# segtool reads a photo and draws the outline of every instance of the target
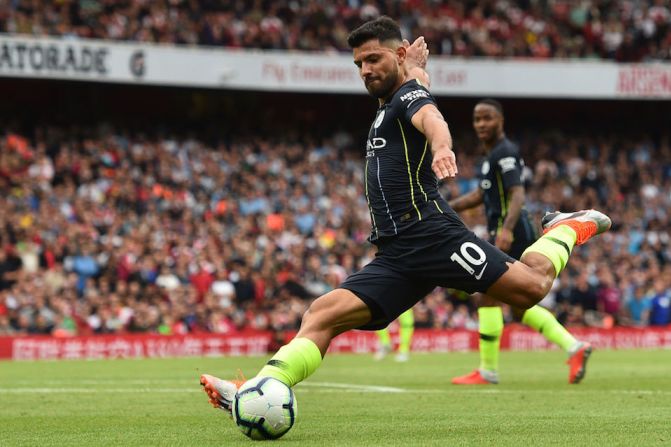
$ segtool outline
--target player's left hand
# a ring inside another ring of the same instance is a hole
[[[428,47],[423,36],[419,36],[411,45],[407,39],[403,39],[403,45],[406,49],[406,65],[409,67],[417,67],[425,69],[428,60],[429,52]]]
[[[508,252],[512,244],[513,240],[513,234],[509,229],[505,228],[501,228],[501,230],[497,233],[495,241],[495,246],[505,252]]]
[[[433,155],[432,169],[439,180],[456,176],[458,172],[455,153],[446,147],[441,149],[436,150]]]

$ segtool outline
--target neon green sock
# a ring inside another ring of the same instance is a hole
[[[412,308],[406,311],[399,316],[399,323],[400,327],[399,332],[400,342],[398,352],[403,353],[408,353],[410,349],[412,337],[414,330],[414,317]]]
[[[522,257],[530,252],[538,253],[548,258],[555,268],[555,278],[563,270],[566,265],[577,238],[575,231],[567,225],[560,225],[547,233],[540,238],[533,244],[526,249],[522,255]]]
[[[291,387],[309,377],[318,367],[321,364],[322,358],[320,350],[314,342],[307,338],[302,337],[295,338],[288,344],[279,349],[275,354],[259,372],[256,376],[272,377],[282,382]]]
[[[391,347],[391,341],[390,334],[388,328],[385,328],[380,330],[376,331],[376,333],[378,336],[380,341],[380,345],[384,347]]]
[[[557,320],[553,314],[543,307],[536,305],[527,310],[523,315],[522,322],[540,333],[549,341],[559,346],[566,351],[577,341]]]
[[[501,307],[496,306],[494,307],[480,307],[478,310],[480,341],[479,339],[480,365],[480,369],[491,371],[498,371],[499,357],[500,339],[503,329],[503,315]]]

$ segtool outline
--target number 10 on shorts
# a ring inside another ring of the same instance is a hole
[[[472,242],[464,242],[460,248],[459,253],[455,252],[449,257],[452,261],[456,262],[477,280],[480,280],[487,266],[486,258],[486,254],[479,246]]]

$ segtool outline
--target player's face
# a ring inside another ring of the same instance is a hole
[[[364,83],[366,88],[373,97],[378,98],[386,98],[391,94],[398,80],[399,74],[399,65],[397,53],[389,47],[383,45],[376,39],[368,41],[359,47],[353,49],[354,64],[359,68],[359,73]]]
[[[473,119],[473,126],[479,140],[485,142],[492,142],[497,140],[503,128],[503,118],[499,112],[493,106],[486,104],[479,104],[474,108]]]

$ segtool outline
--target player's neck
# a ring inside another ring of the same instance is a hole
[[[482,143],[484,147],[487,151],[491,151],[497,144],[505,138],[505,134],[506,133],[502,132],[498,134],[497,134],[496,138],[493,139],[489,141],[482,141]]]

